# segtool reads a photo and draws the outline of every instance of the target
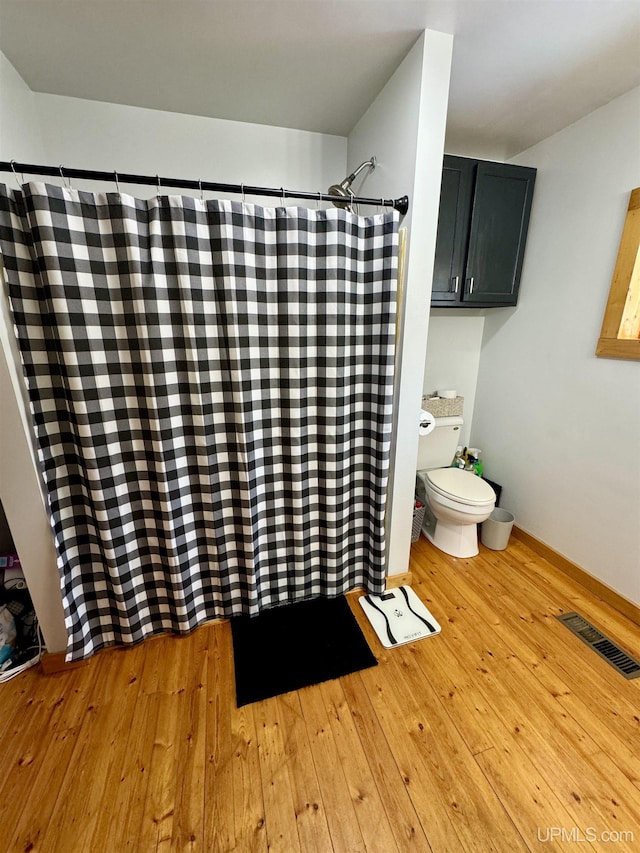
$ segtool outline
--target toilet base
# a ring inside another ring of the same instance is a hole
[[[449,524],[441,520],[436,520],[435,529],[426,530],[424,527],[422,531],[426,538],[440,550],[454,557],[465,558],[473,557],[479,554],[477,527],[476,523],[462,525],[458,524]]]

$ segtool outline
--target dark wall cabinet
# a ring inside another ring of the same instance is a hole
[[[481,307],[514,306],[517,300],[536,172],[533,168],[463,158],[446,155],[444,160],[431,305],[435,307]]]

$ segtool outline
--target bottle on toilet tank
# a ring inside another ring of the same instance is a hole
[[[467,458],[465,469],[470,471],[478,476],[482,477],[483,469],[481,458],[480,459],[481,450],[477,448],[468,448],[466,456]]]
[[[450,467],[460,468],[464,469],[465,463],[463,457],[463,448],[460,444],[459,446],[457,446],[455,454]]]

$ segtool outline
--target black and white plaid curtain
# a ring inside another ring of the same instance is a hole
[[[117,193],[95,194],[31,182],[16,192],[0,186],[0,248],[26,379],[57,552],[69,640],[67,660],[85,658],[106,644],[135,642],[160,631],[185,632],[212,618],[257,612],[262,608],[315,596],[335,596],[359,585],[376,594],[384,589],[385,554],[384,523],[391,426],[395,334],[398,215],[394,212],[366,217],[335,209],[274,208],[173,196],[141,200]]]

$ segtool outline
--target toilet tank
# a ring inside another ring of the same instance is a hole
[[[463,424],[462,417],[435,418],[435,427],[429,435],[419,437],[418,461],[418,470],[448,467],[451,463],[457,447],[460,443],[461,428]]]

